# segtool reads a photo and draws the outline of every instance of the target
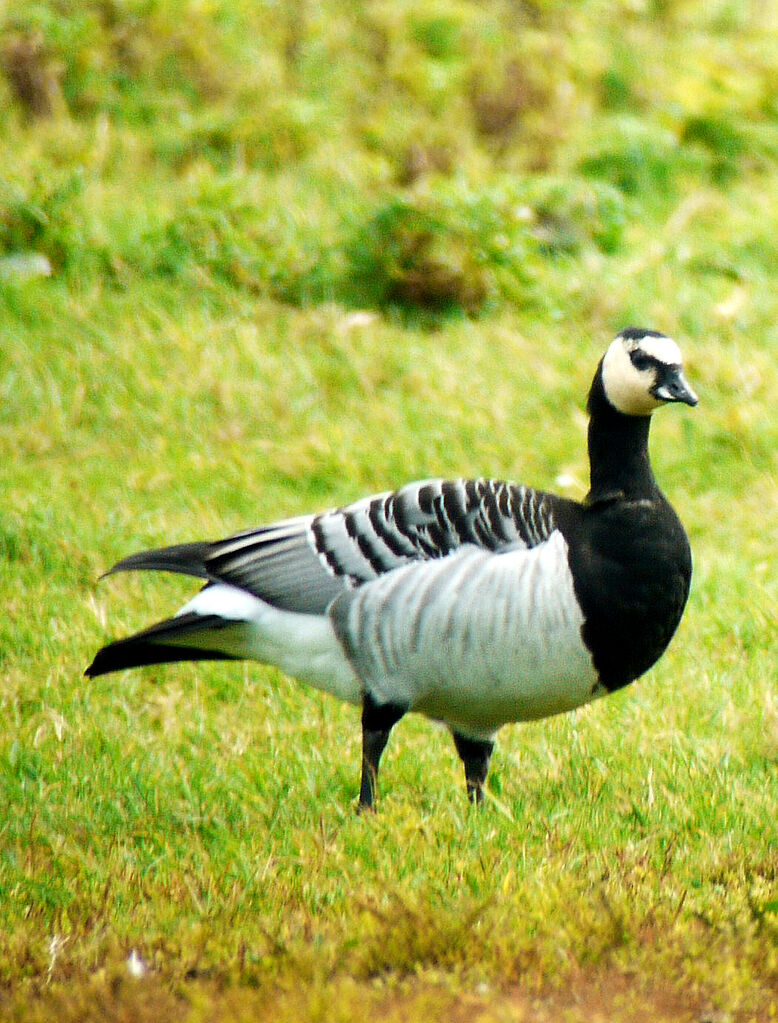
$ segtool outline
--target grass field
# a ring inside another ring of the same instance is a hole
[[[24,0],[0,11],[0,590],[0,1017],[19,1021],[380,1019],[769,1021],[778,1017],[778,573],[778,327],[777,4],[658,2],[361,4],[295,3]],[[377,815],[355,815],[360,750],[358,714],[259,665],[181,665],[85,680],[82,671],[100,644],[174,610],[193,587],[180,578],[97,577],[120,557],[147,546],[207,537],[342,502],[425,475],[499,475],[581,497],[587,488],[584,399],[595,365],[613,332],[630,323],[659,328],[680,341],[700,407],[659,412],[651,434],[655,472],[688,528],[696,565],[689,608],[667,656],[637,685],[576,714],[501,732],[483,813],[468,807],[451,738],[424,720],[404,719],[386,752]],[[26,276],[32,254],[49,262],[49,277]]]

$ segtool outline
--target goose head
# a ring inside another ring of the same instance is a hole
[[[672,339],[656,331],[639,328],[628,328],[619,333],[608,348],[601,364],[602,387],[607,400],[617,411],[630,416],[648,416],[658,407],[671,402],[681,402],[694,407],[699,400],[684,376],[680,349]]]

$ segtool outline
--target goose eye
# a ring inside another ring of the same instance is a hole
[[[640,371],[648,369],[651,365],[651,358],[643,352],[639,351],[631,352],[631,360],[635,368]]]

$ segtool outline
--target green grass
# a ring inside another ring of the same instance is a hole
[[[51,260],[51,279],[0,281],[0,801],[0,1016],[20,1020],[410,1019],[769,1020],[778,1012],[778,696],[775,524],[778,511],[778,300],[775,296],[778,108],[772,71],[775,34],[745,3],[525,4],[517,26],[507,5],[458,3],[343,6],[153,3],[17,3],[2,23],[0,257],[35,251]],[[659,665],[635,686],[576,714],[501,732],[483,814],[470,810],[450,737],[423,720],[405,719],[393,735],[382,770],[378,814],[354,815],[360,753],[358,714],[257,665],[163,667],[87,681],[81,672],[102,642],[171,612],[193,588],[184,579],[97,577],[119,557],[145,546],[209,536],[339,503],[425,475],[495,474],[581,496],[586,485],[584,394],[609,335],[629,322],[659,327],[680,341],[701,406],[658,413],[653,429],[654,470],[688,528],[696,562],[691,600],[678,636]],[[36,72],[50,116],[40,116],[12,83],[13,53]],[[141,979],[127,969],[133,950],[147,967]]]

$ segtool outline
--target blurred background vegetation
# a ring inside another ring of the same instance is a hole
[[[776,4],[685,0],[592,0],[577,4],[544,0],[449,0],[342,3],[304,0],[47,0],[6,2],[0,19],[0,253],[37,253],[75,284],[99,281],[120,288],[148,274],[179,279],[204,287],[228,285],[299,306],[328,300],[355,306],[477,313],[505,301],[546,314],[568,315],[570,260],[588,267],[592,282],[606,260],[627,259],[679,208],[682,222],[721,221],[715,198],[730,198],[728,244],[690,245],[684,257],[699,275],[735,280],[743,273],[766,271],[776,262],[775,232],[751,236],[738,228],[738,212],[759,206],[773,178],[778,142],[778,74],[775,55]],[[18,261],[3,265],[8,276],[42,264]]]

